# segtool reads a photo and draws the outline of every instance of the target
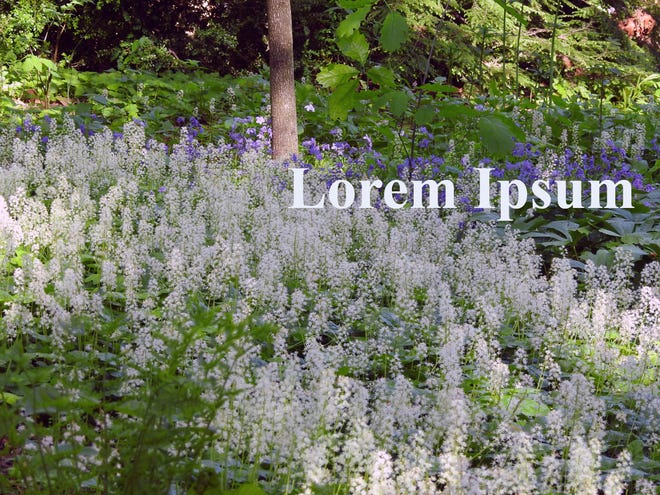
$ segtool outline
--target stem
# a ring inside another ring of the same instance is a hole
[[[556,7],[553,23],[551,41],[550,64],[549,81],[547,99],[547,103],[549,107],[551,100],[553,92],[553,85],[555,65],[555,56],[556,34],[558,22],[559,11]]]
[[[507,13],[506,8],[504,8],[503,17],[503,21],[502,44],[502,68],[504,87],[506,90],[506,23]]]
[[[487,32],[487,29],[484,25],[482,28],[482,37],[479,56],[479,83],[483,91],[484,84],[483,86],[483,63],[485,47],[486,36]]]
[[[411,148],[408,175],[408,181],[412,180],[412,176],[415,153],[415,145],[417,126],[414,120],[414,114],[413,117],[413,124],[411,140]],[[437,38],[437,29],[435,35],[434,35],[427,59],[422,80],[422,85],[426,84],[427,79],[430,68],[430,64]],[[419,92],[416,100],[415,111],[419,108],[421,101],[422,93]]]
[[[58,60],[60,44],[61,38],[66,28],[66,24],[63,24],[57,36],[52,56],[52,61],[57,64]]]
[[[520,50],[520,46],[522,27],[522,22],[519,22],[517,36],[516,44],[515,61],[516,68],[515,69],[515,95],[517,99],[519,90],[519,68]],[[522,5],[521,10],[521,17],[524,11],[524,5]]]
[[[603,111],[604,89],[604,72],[601,72],[600,77],[600,83],[599,106],[599,125],[600,131],[602,134],[603,126]]]

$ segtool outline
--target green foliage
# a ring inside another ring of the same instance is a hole
[[[210,133],[197,137],[202,140],[212,137],[215,129],[224,129],[226,120],[233,116],[237,107],[242,114],[253,115],[263,113],[263,95],[267,93],[267,80],[258,75],[240,78],[222,77],[197,70],[193,72],[167,72],[159,74],[130,70],[99,73],[81,72],[52,64],[51,60],[29,58],[27,66],[29,72],[24,71],[25,65],[15,67],[6,79],[12,87],[12,92],[0,101],[0,119],[9,122],[14,114],[25,111],[16,107],[13,98],[29,101],[36,120],[45,114],[55,118],[64,114],[72,115],[87,131],[97,131],[105,124],[119,132],[128,120],[139,118],[145,122],[151,135],[161,140],[167,141],[177,138],[182,126],[181,119],[196,118]]]
[[[48,55],[52,49],[57,50],[57,46],[53,47],[51,38],[55,38],[55,44],[59,43],[59,35],[53,34],[52,30],[63,30],[69,25],[75,25],[77,21],[77,14],[81,7],[91,2],[91,0],[56,1],[48,0],[26,0],[6,1],[0,2],[0,65],[16,62],[29,54]]]
[[[0,396],[0,423],[11,445],[31,445],[40,450],[39,440],[48,437],[58,448],[31,460],[15,458],[12,476],[24,480],[28,493],[78,493],[81,487],[94,493],[166,493],[174,486],[191,486],[197,475],[197,460],[213,442],[214,433],[210,426],[218,409],[233,393],[223,389],[223,381],[229,372],[224,355],[231,350],[241,353],[235,346],[235,341],[248,334],[248,323],[235,324],[219,308],[209,307],[192,296],[188,309],[192,324],[185,330],[180,329],[177,339],[163,338],[167,348],[160,363],[139,367],[125,361],[121,346],[131,346],[136,337],[126,331],[123,313],[106,305],[100,321],[89,317],[73,318],[70,330],[79,334],[78,343],[54,350],[51,335],[25,336],[0,348]],[[184,355],[203,340],[215,357],[194,373],[179,371]],[[78,469],[76,459],[99,455],[105,461],[90,473]],[[64,425],[77,424],[76,438],[95,438],[99,429],[104,431],[96,443],[76,441]],[[202,397],[207,390],[214,390],[218,399],[210,402]],[[127,374],[133,377],[135,387],[125,387]],[[237,493],[260,493],[247,486]],[[153,311],[155,318],[163,308],[157,307]],[[66,390],[77,390],[75,398]],[[58,425],[63,429],[58,432],[51,427]],[[223,336],[223,344],[218,343],[218,336]],[[8,488],[0,483],[0,491]],[[34,419],[26,424],[25,417]]]
[[[479,119],[479,135],[489,156],[496,158],[503,158],[509,155],[513,149],[515,141],[519,142],[524,141],[524,135],[522,132],[511,119],[500,113],[496,113]]]
[[[394,52],[401,48],[401,47],[408,37],[409,31],[406,19],[400,14],[398,12],[392,11],[387,14],[381,28],[379,42],[385,52]]]
[[[190,63],[187,64],[181,61],[171,52],[164,46],[158,45],[148,37],[143,37],[131,42],[125,41],[120,44],[117,57],[117,68],[122,71],[129,69],[159,73],[159,72],[185,69],[190,67]]]
[[[640,46],[626,36],[616,24],[633,10],[633,4],[620,5],[615,12],[607,11],[610,4],[562,3],[534,0],[527,2],[492,0],[438,2],[431,0],[401,0],[392,4],[379,0],[341,1],[336,8],[321,0],[304,0],[293,2],[295,64],[297,77],[313,78],[327,64],[351,62],[361,66],[382,65],[394,70],[407,87],[440,77],[469,96],[500,92],[533,98],[550,97],[549,93],[590,98],[594,94],[627,107],[631,99],[644,99],[656,90],[651,83],[636,84],[657,73],[657,39]],[[8,3],[0,11],[0,64],[14,64],[30,53],[56,61],[63,57],[78,68],[104,70],[117,66],[157,71],[190,69],[182,60],[196,60],[200,66],[228,75],[261,70],[268,59],[264,14],[251,3],[236,0],[210,4],[202,8],[186,0],[166,2],[104,0],[46,1],[24,0]],[[597,67],[618,70],[618,77],[600,87]],[[653,5],[644,2],[639,4],[653,14]],[[633,94],[625,89],[635,85],[639,91]]]

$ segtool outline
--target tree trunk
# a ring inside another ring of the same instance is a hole
[[[294,80],[292,22],[290,0],[267,0],[268,20],[268,37],[270,57],[270,86],[272,125],[272,152],[274,160],[283,160],[289,158],[298,151],[297,122]]]

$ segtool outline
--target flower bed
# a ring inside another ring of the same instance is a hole
[[[660,396],[657,376],[660,339],[660,263],[648,260],[640,271],[630,249],[614,248],[610,267],[586,259],[578,272],[567,257],[554,257],[546,271],[532,239],[522,239],[509,228],[474,220],[467,208],[450,211],[374,208],[296,210],[291,205],[291,174],[257,149],[237,154],[231,146],[201,145],[188,135],[170,149],[146,138],[143,126],[131,122],[120,136],[106,129],[88,137],[66,123],[43,141],[40,134],[5,138],[0,153],[0,336],[0,420],[3,451],[1,493],[295,493],[408,494],[462,493],[654,493],[660,467]],[[322,168],[309,174],[310,185],[322,191],[329,175]]]

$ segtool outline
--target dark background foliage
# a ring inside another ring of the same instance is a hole
[[[151,50],[174,62],[140,68],[139,57],[129,57],[129,64],[138,69],[178,69],[176,60],[195,60],[203,67],[221,74],[233,74],[260,71],[268,61],[265,0],[194,1],[190,0],[24,0],[14,1],[2,0],[0,4],[0,57],[2,63],[10,63],[31,53],[57,60],[64,57],[78,70],[101,71],[117,67],[130,54],[132,43],[144,37],[151,39]],[[624,1],[620,0],[557,2],[549,0],[526,0],[508,3],[525,14],[526,23],[519,64],[527,76],[538,81],[544,69],[541,62],[547,55],[547,41],[551,33],[554,12],[559,9],[559,37],[558,68],[568,77],[581,76],[597,65],[611,65],[648,71],[658,70],[659,60],[660,6],[655,1]],[[502,11],[494,1],[456,0],[444,2],[400,0],[387,7],[377,3],[364,26],[368,38],[377,39],[376,28],[388,7],[395,7],[406,16],[414,35],[394,60],[413,79],[422,72],[432,45],[431,78],[440,75],[460,86],[475,78],[478,64],[507,53],[511,59],[518,24],[509,16],[506,32],[510,43],[501,47]],[[314,76],[323,64],[342,59],[334,41],[335,29],[346,13],[332,2],[321,0],[292,0],[296,70],[297,77]],[[376,51],[370,55],[376,61],[385,55]],[[132,49],[144,55],[145,44]]]

